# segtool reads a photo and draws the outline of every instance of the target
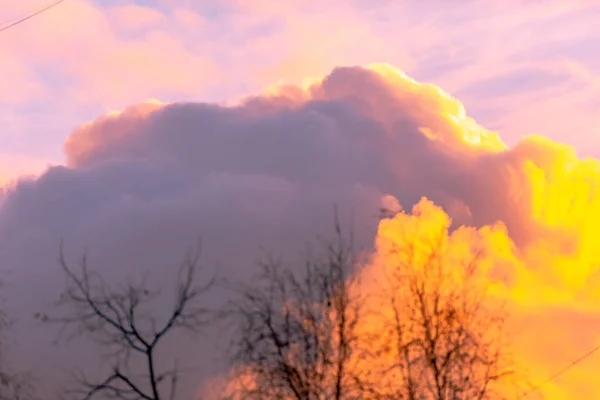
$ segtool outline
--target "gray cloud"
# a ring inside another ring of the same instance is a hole
[[[459,103],[430,85],[421,85],[386,69],[339,68],[309,90],[285,88],[275,95],[253,97],[237,106],[223,107],[212,104],[186,103],[165,105],[145,104],[132,107],[117,115],[105,116],[76,129],[65,144],[66,166],[53,167],[37,179],[23,180],[6,194],[0,210],[0,253],[11,285],[9,307],[21,319],[14,354],[16,364],[34,367],[47,386],[51,388],[67,365],[92,366],[97,363],[97,350],[78,343],[65,347],[51,347],[52,335],[30,323],[30,315],[56,296],[64,281],[56,261],[60,239],[64,239],[68,255],[73,262],[87,247],[92,267],[115,279],[149,269],[162,281],[173,278],[176,264],[198,235],[203,237],[204,264],[222,275],[239,278],[250,274],[262,247],[273,249],[290,261],[300,257],[306,240],[330,231],[334,204],[339,205],[342,221],[353,224],[359,246],[370,248],[375,234],[380,196],[391,193],[407,209],[424,195],[446,208],[457,223],[486,224],[502,219],[518,242],[529,240],[527,213],[528,184],[520,166],[525,150],[500,148],[490,152],[461,139],[466,130],[484,130],[463,120],[453,121],[448,115],[461,116]],[[196,342],[172,344],[188,364],[199,365],[198,371],[186,377],[181,398],[190,398],[202,379],[223,369],[220,350],[210,338]],[[223,301],[222,293],[215,293],[210,302]]]

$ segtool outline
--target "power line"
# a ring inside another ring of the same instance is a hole
[[[600,344],[579,358],[574,361],[569,365],[553,375],[546,380],[540,384],[534,387],[530,390],[516,399],[518,400],[522,399],[528,396],[538,390],[544,385],[552,381],[588,357],[598,350],[600,349]]]
[[[22,12],[21,15],[17,15],[13,17],[3,21],[0,23],[0,27],[4,26],[17,20],[22,18],[24,14],[25,15],[28,15],[34,13],[40,9],[41,8],[45,7],[51,3],[52,3],[56,0],[52,0],[41,7],[39,5],[35,7],[31,7],[27,10]]]
[[[57,0],[45,6],[38,10],[24,16],[14,21],[14,18],[6,22],[15,21],[7,25],[0,28],[0,32],[2,32],[17,25],[30,19],[56,6],[66,0]]]
[[[54,1],[46,4],[39,8],[36,8],[25,13],[24,12],[25,16],[16,16],[0,23],[0,31],[8,29],[37,15],[59,4],[63,1]],[[10,27],[5,25],[10,24]]]

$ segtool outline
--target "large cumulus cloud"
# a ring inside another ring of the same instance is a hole
[[[53,167],[36,179],[25,179],[5,194],[0,211],[0,255],[13,285],[9,293],[11,310],[22,316],[15,356],[18,363],[36,366],[47,382],[54,381],[56,367],[69,364],[55,356],[69,350],[52,347],[46,330],[32,329],[27,316],[56,295],[63,282],[55,261],[61,237],[72,259],[87,247],[92,265],[111,276],[129,275],[146,268],[162,276],[172,275],[175,264],[197,235],[203,235],[204,263],[228,277],[250,273],[261,246],[271,248],[292,259],[300,254],[306,239],[329,231],[334,203],[340,207],[342,220],[352,223],[360,246],[372,247],[378,221],[377,212],[383,195],[392,195],[407,209],[424,195],[445,209],[457,226],[463,224],[481,226],[502,220],[516,246],[514,252],[523,265],[538,268],[551,257],[564,260],[562,266],[546,268],[541,285],[567,295],[573,287],[586,292],[595,271],[591,266],[599,260],[592,221],[600,213],[594,191],[598,181],[598,163],[593,160],[579,161],[571,148],[534,136],[525,138],[513,148],[506,147],[496,133],[487,131],[467,116],[460,102],[433,85],[417,83],[389,65],[337,68],[327,76],[302,87],[280,86],[231,106],[196,103],[165,104],[150,101],[99,118],[76,128],[65,144],[66,165]],[[189,398],[201,379],[224,368],[214,344],[209,339],[177,348],[199,369],[186,377],[181,398]],[[78,351],[70,362],[91,363],[94,351]],[[521,294],[523,303],[533,295]]]

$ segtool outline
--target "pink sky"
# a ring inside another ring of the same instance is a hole
[[[62,144],[69,133],[79,124],[111,110],[152,98],[168,101],[201,100],[226,100],[257,91],[273,82],[298,82],[305,76],[323,75],[336,66],[388,62],[419,80],[433,82],[459,98],[473,117],[486,127],[497,130],[509,144],[525,134],[538,133],[575,145],[582,155],[599,155],[600,55],[596,50],[600,37],[595,21],[600,18],[600,2],[584,0],[560,1],[448,1],[405,2],[353,0],[328,2],[213,0],[156,0],[143,2],[144,6],[126,0],[67,0],[61,5],[0,35],[0,65],[2,98],[0,112],[0,179],[38,170],[48,163],[63,163]],[[0,17],[3,22],[31,11],[46,3],[40,0],[0,1]]]

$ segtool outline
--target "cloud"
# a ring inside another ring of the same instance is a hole
[[[377,211],[381,202],[409,209],[424,196],[443,208],[453,221],[453,228],[467,224],[487,231],[495,257],[506,261],[507,291],[523,323],[534,314],[582,348],[596,344],[579,342],[567,323],[552,326],[552,309],[565,310],[565,322],[583,313],[592,320],[600,317],[596,293],[599,257],[596,231],[600,217],[597,189],[600,165],[596,159],[578,159],[572,147],[537,136],[528,136],[509,148],[495,132],[486,130],[467,115],[462,103],[434,85],[420,83],[385,63],[367,67],[342,67],[303,86],[280,86],[227,107],[211,103],[142,103],[101,117],[76,128],[65,143],[66,166],[54,166],[38,178],[22,180],[5,195],[0,211],[0,255],[12,284],[9,306],[22,319],[15,349],[18,364],[36,366],[49,387],[68,358],[56,355],[69,351],[68,364],[94,367],[95,350],[76,343],[71,348],[53,348],[48,333],[29,324],[28,316],[56,296],[64,281],[55,262],[60,238],[65,240],[68,257],[73,260],[87,247],[91,265],[112,277],[121,277],[150,268],[161,280],[169,279],[184,250],[202,234],[206,265],[225,275],[240,277],[250,274],[261,246],[275,249],[289,260],[297,259],[306,240],[331,228],[333,204],[339,204],[343,221],[353,222],[358,244],[372,250],[378,227]],[[222,346],[214,338],[172,347],[185,364],[199,366],[195,374],[184,378],[182,398],[189,398],[203,379],[223,371]],[[543,365],[535,379],[543,379],[547,372],[560,369],[568,355],[545,360],[534,353],[564,345],[566,338],[557,343],[558,332],[538,339],[524,355],[529,365]],[[577,397],[578,373],[555,383],[572,398]],[[224,300],[221,294],[215,294],[214,303]],[[501,221],[502,228],[485,228]]]
[[[115,6],[106,10],[106,12],[110,17],[119,31],[138,31],[142,29],[155,27],[165,20],[165,15],[156,10],[155,9],[134,4],[128,4],[126,5]]]
[[[120,1],[71,0],[2,34],[0,52],[3,56],[0,73],[11,76],[0,83],[3,92],[2,113],[20,121],[0,131],[0,145],[4,152],[16,152],[34,157],[41,156],[60,162],[60,154],[51,143],[63,142],[66,133],[81,120],[155,96],[167,101],[204,99],[216,101],[253,93],[265,85],[278,81],[295,83],[305,76],[322,76],[338,65],[361,65],[374,61],[391,62],[421,81],[433,82],[459,96],[476,119],[494,130],[502,130],[505,142],[512,145],[523,135],[535,132],[572,144],[586,155],[597,155],[597,135],[574,134],[566,136],[565,132],[582,132],[597,124],[597,113],[589,107],[598,101],[596,58],[593,45],[597,40],[598,4],[588,1],[546,1],[542,5],[529,1],[492,1],[484,7],[475,3],[448,6],[445,2],[433,0],[433,6],[415,3],[379,1],[282,2],[278,1],[162,0],[135,5]],[[548,77],[552,84],[542,89],[523,90],[516,78],[525,71]],[[39,0],[25,0],[6,4],[1,13],[9,19],[40,7]],[[507,87],[496,83],[501,80],[521,89],[507,98],[497,95]],[[43,142],[37,135],[42,118],[46,129]],[[563,68],[566,56],[574,68]],[[564,113],[574,118],[558,118]]]
[[[87,1],[78,0],[66,2],[38,16],[34,21],[6,31],[0,49],[15,58],[42,80],[47,89],[53,90],[54,84],[60,83],[60,90],[81,101],[99,103],[105,105],[133,101],[152,96],[154,91],[196,93],[203,89],[206,77],[214,73],[212,61],[189,50],[169,26],[169,17],[154,9],[135,5],[104,8]],[[16,91],[24,83],[20,80],[14,80],[11,91]],[[148,91],[146,84],[153,81],[152,89]],[[45,80],[47,74],[55,74],[51,80]],[[14,15],[27,14],[22,9]]]
[[[484,249],[477,276],[479,283],[488,284],[489,306],[495,307],[494,300],[500,300],[508,310],[509,350],[517,363],[530,377],[529,384],[536,386],[546,382],[537,393],[527,397],[536,398],[540,392],[548,399],[595,398],[598,394],[590,374],[599,364],[597,360],[589,359],[564,376],[550,382],[545,381],[597,345],[597,334],[588,328],[597,323],[600,314],[596,305],[597,287],[593,277],[598,275],[597,264],[588,265],[584,249],[574,247],[567,251],[551,247],[553,242],[542,236],[534,243],[518,247],[510,237],[510,232],[502,221],[477,228],[464,226],[448,232],[451,221],[446,212],[423,198],[413,209],[411,213],[402,213],[393,218],[381,221],[375,242],[376,248],[372,262],[364,272],[366,284],[362,294],[377,306],[376,297],[382,286],[370,283],[387,275],[402,262],[397,260],[402,257],[392,253],[393,248],[404,248],[408,245],[415,246],[417,255],[427,256],[432,237],[436,240],[442,234],[443,256],[455,262],[470,260],[474,251]],[[511,383],[502,389],[516,397]],[[586,275],[584,284],[579,280],[571,277]],[[521,391],[528,387],[520,382]],[[578,231],[579,239],[586,235]]]

